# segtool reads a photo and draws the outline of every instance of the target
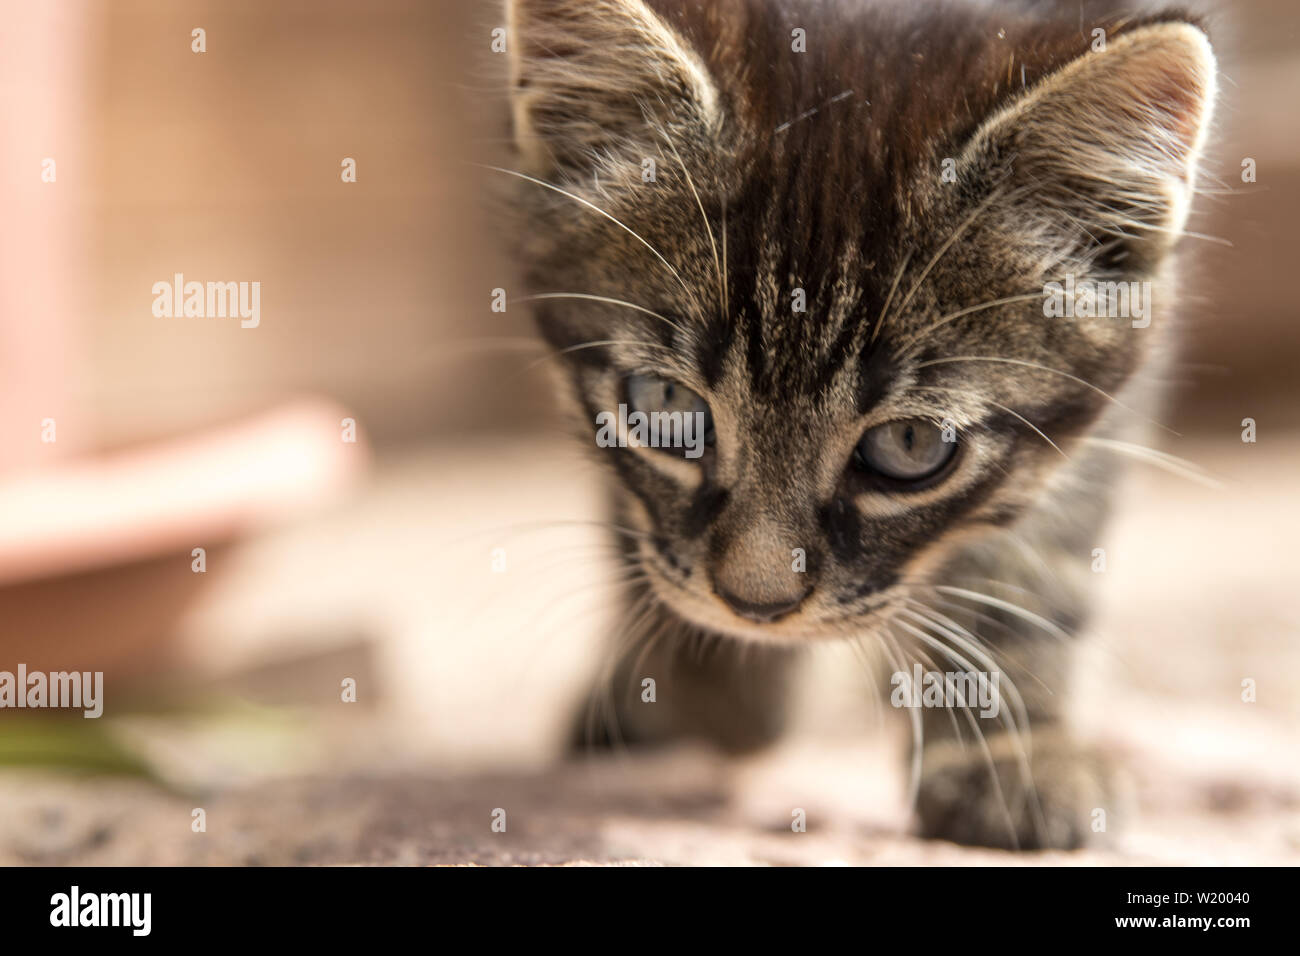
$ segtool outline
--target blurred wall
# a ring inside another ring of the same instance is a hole
[[[509,272],[493,251],[484,176],[470,161],[491,161],[504,133],[504,115],[492,58],[474,57],[487,44],[489,7],[448,0],[310,0],[116,0],[91,4],[96,42],[87,155],[69,158],[67,175],[92,176],[97,184],[85,207],[92,245],[85,398],[96,407],[101,441],[112,443],[247,411],[301,390],[327,392],[355,411],[372,440],[388,441],[509,421],[522,402],[532,408],[541,376],[522,376],[522,357],[448,342],[530,334],[523,311],[499,315],[488,310],[490,289],[510,285]],[[261,281],[262,319],[256,330],[222,319],[160,319],[152,316],[152,284],[181,272],[194,281]],[[192,52],[191,30],[206,30],[206,53]],[[356,159],[356,183],[343,183],[341,162]]]
[[[1291,0],[1235,0],[1219,4],[1209,23],[1222,69],[1215,139],[1212,143],[1198,210],[1187,227],[1222,241],[1189,239],[1189,283],[1194,297],[1188,302],[1186,349],[1174,421],[1182,431],[1237,429],[1242,416],[1258,417],[1262,427],[1300,428],[1296,364],[1300,356],[1300,315],[1293,284],[1294,267],[1300,256],[1300,125],[1295,116],[1300,98],[1300,5]],[[1256,160],[1256,183],[1242,182],[1242,161],[1248,158]]]
[[[20,81],[37,90],[57,71],[85,83],[84,128],[50,140],[58,158],[67,237],[85,242],[82,264],[59,294],[80,309],[78,356],[73,392],[94,412],[87,442],[108,446],[239,414],[305,390],[325,392],[355,411],[371,439],[381,444],[470,429],[534,427],[546,393],[541,372],[527,369],[530,356],[483,342],[531,335],[527,317],[517,308],[502,316],[487,308],[491,288],[510,287],[514,275],[493,245],[492,176],[470,163],[502,161],[507,132],[498,56],[488,53],[489,30],[501,20],[496,2],[297,0],[93,0],[57,5],[69,40],[81,36],[87,68],[70,72],[58,57],[31,57]],[[1219,128],[1193,229],[1230,242],[1188,240],[1192,266],[1182,389],[1171,419],[1181,430],[1228,428],[1245,415],[1297,427],[1295,362],[1300,342],[1289,272],[1300,250],[1294,222],[1300,214],[1300,129],[1293,112],[1300,95],[1300,5],[1287,0],[1227,4],[1212,21],[1224,71]],[[179,272],[188,279],[262,282],[262,323],[253,331],[224,320],[154,318],[151,285]],[[31,143],[20,167],[29,175],[48,147]],[[1244,157],[1257,160],[1258,182],[1239,181]],[[357,183],[340,181],[344,157],[357,160]],[[206,30],[206,53],[191,52],[191,30]]]

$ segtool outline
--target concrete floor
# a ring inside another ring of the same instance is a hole
[[[157,693],[197,687],[216,704],[201,710],[109,710],[102,727],[154,766],[166,788],[137,779],[80,777],[24,770],[0,773],[0,864],[331,863],[972,864],[1300,864],[1300,653],[1294,585],[1300,578],[1300,511],[1292,497],[1300,443],[1245,446],[1226,441],[1168,449],[1209,468],[1224,482],[1218,490],[1137,466],[1105,543],[1109,556],[1102,605],[1080,687],[1078,723],[1125,766],[1130,802],[1096,849],[1070,854],[1014,855],[917,840],[909,835],[904,776],[905,728],[891,714],[879,720],[842,648],[816,651],[791,739],[771,753],[730,765],[701,750],[559,762],[560,740],[579,694],[596,671],[609,602],[599,583],[605,551],[597,529],[576,522],[598,514],[598,494],[582,467],[542,445],[437,448],[387,464],[361,496],[329,514],[258,537],[233,551],[184,626],[181,669]],[[339,702],[340,679],[358,680],[358,703]],[[1257,702],[1240,701],[1240,682],[1257,680]],[[807,833],[791,833],[791,812],[806,811]],[[506,571],[490,568],[496,547],[506,548]],[[204,809],[206,831],[192,830],[193,809]],[[506,832],[491,830],[495,810],[505,810]]]

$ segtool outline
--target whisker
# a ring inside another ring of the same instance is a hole
[[[961,729],[955,711],[951,708],[945,707],[946,712],[955,737],[965,752],[969,748]],[[915,657],[928,667],[932,671],[941,671],[925,648],[913,648]],[[945,685],[949,683],[945,674]]]
[[[1036,433],[1068,461],[1069,457],[1064,451],[1032,422],[1016,411],[991,399],[986,398],[982,400],[1015,417]],[[965,394],[961,389],[938,386],[927,386],[925,391],[959,395]]]
[[[1022,422],[1036,433],[1053,448],[1064,458],[1069,462],[1069,456],[1050,438],[1035,425],[1021,414],[1010,408],[990,399],[984,399],[990,404],[1010,414]]]
[[[998,530],[1004,535],[1026,560],[1034,566],[1042,580],[1050,584],[1054,584],[1059,588],[1064,587],[1064,583],[1058,573],[1032,543],[1012,529],[1004,527]],[[1023,589],[1023,593],[1027,593],[1045,603],[1051,603],[1042,595]]]
[[[936,616],[946,620],[952,620],[946,616],[937,612],[937,607],[960,612],[987,626],[996,628],[1004,634],[1011,634],[1015,633],[1009,625],[984,612],[975,610],[955,602],[940,600],[936,598],[930,606],[931,610],[936,612]],[[1029,671],[1025,671],[1026,675],[1036,682],[1038,686],[1048,693],[1052,693],[1050,686],[1037,675]],[[990,653],[999,656],[1003,656],[993,648],[989,647]]]
[[[1181,438],[1176,431],[1152,419],[1147,418],[1140,412],[1127,405],[1094,384],[1065,371],[1022,360],[992,356],[956,356],[929,360],[917,364],[917,368],[961,362],[990,362],[1011,364],[1059,375],[1069,379],[1101,395],[1119,407],[1141,417],[1149,423],[1161,428]]]
[[[1031,743],[1028,711],[1021,694],[1004,668],[1000,668],[989,654],[979,647],[978,637],[959,624],[920,602],[908,601],[921,611],[911,611],[904,609],[900,613],[909,615],[914,620],[934,628],[985,667],[990,672],[997,671],[1006,678],[1008,687],[1008,701],[1015,712],[1014,718],[1009,715],[1008,728],[1019,735],[1019,727],[1023,727],[1025,736],[1024,749],[1029,752]],[[1000,700],[1003,693],[999,687],[998,694]]]
[[[934,254],[895,311],[895,314],[901,314],[924,283],[931,271],[952,246],[991,204],[998,196],[998,192],[993,192],[976,206],[969,215],[962,220],[947,239]]]
[[[921,345],[924,337],[946,324],[966,316],[1000,306],[1044,298],[1046,293],[1034,292],[991,300],[951,313],[915,333],[903,342],[898,353],[900,357],[905,357],[913,353],[915,349]]]
[[[1037,626],[1061,640],[1070,641],[1070,635],[1053,622],[1014,603],[977,592],[945,585],[936,585],[933,589],[942,593],[998,608]]]
[[[634,619],[634,623],[603,663],[595,686],[596,690],[589,699],[586,717],[585,736],[589,748],[594,740],[596,724],[604,712],[604,722],[613,748],[623,745],[618,724],[611,685],[614,671],[639,636],[637,631],[649,606],[651,593],[648,589],[640,595],[629,608],[626,616]]]
[[[694,294],[677,270],[654,246],[638,233],[616,217],[587,200],[571,192],[553,184],[517,171],[486,164],[475,164],[483,168],[527,181],[562,195],[601,215],[626,232],[648,249],[669,271],[690,298],[694,298]]]
[[[729,304],[729,289],[727,247],[727,206],[724,198],[721,209],[722,259],[723,306],[724,314]]]
[[[1225,486],[1223,482],[1215,478],[1195,463],[1171,454],[1134,443],[1101,437],[1090,436],[1083,439],[1084,442],[1108,449],[1126,455],[1215,490],[1222,490]]]
[[[924,729],[919,708],[907,708],[912,729],[913,747],[910,768],[907,805],[915,811],[919,798],[919,792],[923,769]],[[898,645],[892,632],[887,630],[883,636],[890,646],[890,659],[896,671],[906,673],[906,656]]]
[[[719,257],[718,248],[712,228],[700,197],[687,166],[677,149],[665,127],[655,126],[656,130],[663,136],[682,170],[685,179],[698,207],[712,251],[721,299],[719,303],[719,314],[725,317],[726,299],[722,267]]]
[[[652,343],[633,340],[607,339],[590,341],[559,349],[536,360],[528,366],[529,369],[544,362],[552,360],[559,356],[593,348],[607,347],[617,345],[628,347],[641,347],[653,350],[665,351],[675,355],[676,349],[657,343]]]
[[[634,662],[629,677],[629,692],[634,685],[635,679],[642,671],[646,661],[657,645],[663,634],[662,629],[650,635],[650,639],[644,642],[644,646]],[[652,600],[652,607],[657,609],[662,603],[653,590],[649,590]]]
[[[655,318],[663,322],[685,337],[688,333],[682,326],[665,316],[659,313],[639,305],[621,299],[591,294],[554,292],[535,294],[521,297],[516,301],[534,301],[554,299],[575,299],[595,301],[629,308]]]
[[[883,325],[891,303],[903,276],[914,250],[910,248],[904,256],[896,273],[881,310],[873,327],[869,343],[874,343]]]
[[[972,729],[977,736],[987,765],[991,781],[1005,819],[1010,841],[1015,849],[1019,849],[1019,843],[1010,807],[1002,788],[996,769],[996,764],[986,738],[969,706],[963,691],[950,684],[945,674],[945,685],[950,686],[961,703]],[[895,621],[900,627],[969,671],[976,672],[972,664],[938,639],[903,621]]]
[[[874,661],[870,655],[868,648],[862,636],[852,636],[847,639],[846,643],[864,671],[868,684],[868,689],[877,689],[878,675]],[[883,722],[883,711],[879,693],[870,693],[869,697],[873,704],[873,715],[878,728]]]

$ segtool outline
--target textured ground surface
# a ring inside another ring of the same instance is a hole
[[[8,811],[0,825],[0,862],[7,864],[365,864],[540,863],[796,865],[861,864],[1115,864],[1300,863],[1300,788],[1280,783],[1194,781],[1153,769],[1143,774],[1138,789],[1138,817],[1106,847],[1082,852],[1015,855],[915,840],[904,835],[887,791],[861,774],[871,757],[850,748],[803,748],[759,771],[728,781],[700,755],[688,753],[615,765],[575,765],[535,775],[373,776],[296,780],[186,796],[168,795],[139,783],[77,785],[51,778],[5,779],[0,792]],[[807,811],[807,833],[793,833],[789,824],[792,806]],[[845,802],[880,788],[873,812]],[[205,809],[207,832],[191,832],[193,807]],[[493,811],[506,810],[506,833],[492,832]]]
[[[560,733],[594,668],[604,606],[587,585],[601,563],[601,545],[580,525],[533,535],[533,519],[592,514],[591,491],[568,466],[538,465],[527,449],[486,469],[476,450],[440,450],[385,471],[371,494],[313,525],[286,529],[240,551],[187,626],[187,680],[202,680],[216,704],[209,711],[123,714],[112,697],[101,726],[148,762],[168,784],[27,770],[0,772],[0,864],[544,863],[757,864],[1300,863],[1300,763],[1296,581],[1300,579],[1300,525],[1292,498],[1295,446],[1174,449],[1213,468],[1225,481],[1218,491],[1153,472],[1135,476],[1118,520],[1103,542],[1109,556],[1102,611],[1080,689],[1079,722],[1127,768],[1129,800],[1114,809],[1102,846],[1082,853],[1015,856],[916,840],[907,834],[902,726],[889,715],[880,726],[842,655],[815,658],[795,736],[770,755],[726,767],[703,751],[556,763]],[[359,704],[338,702],[341,676],[357,678]],[[529,467],[539,477],[524,494],[506,483]],[[491,550],[506,547],[508,571],[490,572]],[[1241,681],[1256,680],[1257,702],[1241,702]],[[806,811],[807,833],[790,832],[795,809]],[[192,830],[193,809],[204,810],[206,832]],[[491,830],[497,809],[505,810],[506,832]]]

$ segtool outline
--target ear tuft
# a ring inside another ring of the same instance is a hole
[[[580,179],[595,171],[639,162],[659,145],[650,126],[652,122],[711,134],[717,124],[717,94],[707,72],[694,53],[642,0],[509,0],[509,39],[512,104],[516,142],[527,164],[537,173],[558,172],[563,178]]]
[[[1169,22],[1137,27],[1112,39],[1104,50],[1088,53],[1052,75],[986,123],[966,148],[965,164],[972,168],[1002,167],[1018,205],[1041,228],[1069,228],[1075,241],[1085,241],[1087,254],[1116,269],[1149,269],[1169,249],[1184,226],[1194,189],[1197,166],[1209,125],[1216,92],[1216,63],[1206,34],[1189,23]]]

